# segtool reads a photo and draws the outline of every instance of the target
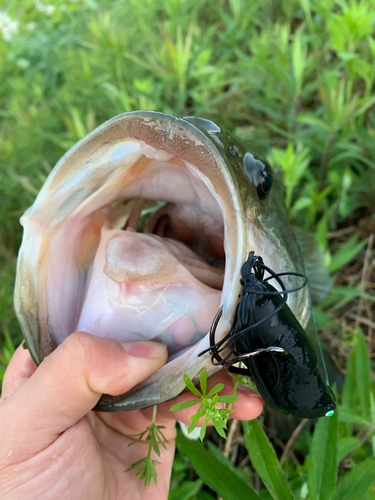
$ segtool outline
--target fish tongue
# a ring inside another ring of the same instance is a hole
[[[106,243],[104,274],[114,281],[121,283],[136,283],[156,281],[160,283],[166,281],[171,282],[179,278],[178,260],[172,258],[170,253],[160,239],[156,237],[130,231],[115,231],[115,235]]]
[[[209,275],[214,273],[197,257],[195,265],[193,257],[194,253],[178,242],[166,242],[157,236],[128,231],[103,229],[101,240],[95,259],[91,276],[86,289],[86,295],[77,329],[87,331],[96,335],[123,341],[154,339],[167,343],[170,352],[174,352],[203,338],[209,329],[213,318],[220,305],[221,292],[211,288],[197,279],[179,260],[183,258],[190,260],[189,269],[196,268],[197,273]]]

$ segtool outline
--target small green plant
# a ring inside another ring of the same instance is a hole
[[[193,431],[197,425],[200,418],[205,417],[200,433],[200,439],[203,440],[205,435],[208,423],[212,421],[219,435],[225,438],[225,431],[229,417],[232,412],[232,404],[240,398],[235,395],[239,381],[236,379],[232,395],[219,396],[218,393],[224,388],[224,384],[218,384],[207,393],[207,370],[202,370],[200,377],[201,392],[195,387],[188,375],[184,374],[184,380],[187,388],[199,398],[174,405],[170,411],[179,411],[190,407],[200,402],[202,402],[196,414],[190,417],[192,421],[188,429],[189,433]],[[139,442],[146,436],[145,441],[149,443],[149,449],[146,457],[134,463],[124,472],[128,472],[141,467],[140,471],[136,477],[143,481],[146,487],[150,484],[152,478],[157,485],[157,476],[155,465],[161,463],[151,458],[152,449],[160,457],[160,451],[159,444],[165,448],[168,441],[161,431],[166,427],[156,425],[156,420],[157,406],[154,405],[151,425],[144,431],[138,434],[126,436],[136,438],[129,446]],[[218,403],[225,404],[229,403],[229,407],[221,409],[215,408]]]
[[[154,460],[150,457],[153,450],[157,456],[160,456],[160,450],[159,443],[166,450],[166,444],[168,441],[163,434],[162,431],[165,427],[156,425],[156,420],[157,406],[154,405],[151,425],[144,431],[138,434],[126,436],[129,437],[135,437],[136,439],[127,446],[131,446],[141,441],[146,434],[147,434],[145,441],[149,443],[149,449],[146,457],[134,463],[124,472],[128,472],[138,468],[142,467],[136,477],[143,481],[146,487],[150,484],[152,478],[155,484],[157,484],[157,474],[155,468],[155,464],[161,464],[156,460]]]
[[[207,393],[207,371],[203,370],[200,375],[200,383],[201,391],[197,389],[188,375],[184,374],[184,380],[187,387],[198,398],[174,405],[170,411],[179,411],[190,407],[200,403],[199,409],[194,416],[190,417],[191,423],[188,428],[188,433],[191,433],[196,427],[200,419],[204,418],[200,433],[200,438],[202,442],[206,433],[207,426],[211,421],[219,435],[225,438],[225,431],[229,417],[232,412],[232,404],[240,398],[235,395],[238,384],[237,378],[231,395],[218,396],[218,393],[224,388],[224,384],[218,384]],[[216,404],[229,404],[229,408],[216,408]]]

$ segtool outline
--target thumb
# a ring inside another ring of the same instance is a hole
[[[23,456],[24,442],[28,441],[27,452],[29,456],[35,454],[49,446],[61,433],[76,423],[94,407],[103,393],[114,395],[118,395],[128,391],[149,376],[163,365],[167,358],[166,345],[155,342],[142,342],[120,343],[116,341],[97,337],[80,331],[71,335],[46,358],[26,382],[15,392],[0,403],[0,440],[3,452],[8,443],[13,458],[20,461],[29,457]],[[31,438],[33,445],[29,446]]]

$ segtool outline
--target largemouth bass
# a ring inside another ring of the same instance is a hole
[[[240,270],[250,250],[261,256],[275,272],[292,271],[303,273],[303,260],[289,224],[280,186],[267,163],[254,152],[251,146],[241,143],[211,121],[192,117],[180,118],[147,110],[122,114],[103,124],[72,147],[59,161],[49,176],[34,203],[21,218],[24,233],[18,261],[15,295],[16,311],[32,357],[37,365],[74,331],[81,330],[122,341],[157,340],[168,344],[168,363],[148,379],[128,393],[115,397],[104,394],[95,409],[103,411],[118,411],[142,408],[163,402],[177,396],[184,388],[183,374],[195,379],[204,368],[214,371],[209,354],[196,356],[210,346],[208,332],[218,310],[222,306],[222,316],[216,332],[217,340],[228,331],[233,320],[240,291]],[[302,325],[306,324],[309,314],[307,289],[288,295],[288,305]],[[289,289],[299,284],[292,275],[283,280]]]

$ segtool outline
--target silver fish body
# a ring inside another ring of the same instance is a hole
[[[167,364],[128,393],[118,396],[103,395],[97,406],[100,411],[122,411],[147,407],[174,398],[184,389],[183,374],[195,379],[203,368],[214,371],[209,354],[196,356],[209,347],[208,329],[217,311],[222,305],[223,314],[216,333],[216,340],[226,333],[233,320],[240,290],[240,268],[252,249],[275,272],[293,271],[303,273],[303,261],[289,224],[281,190],[276,178],[270,194],[260,198],[256,178],[268,166],[253,151],[209,120],[191,117],[180,119],[170,115],[148,111],[139,111],[119,115],[103,124],[72,147],[59,161],[47,179],[35,202],[21,218],[24,233],[18,261],[15,295],[15,308],[34,362],[39,363],[72,332],[82,330],[123,341],[151,339],[166,342],[170,353]],[[305,326],[309,313],[306,288],[288,296],[288,303],[298,320]],[[136,232],[140,218],[148,210],[155,211],[143,233]],[[299,283],[292,277],[285,277],[286,287],[294,287]]]

